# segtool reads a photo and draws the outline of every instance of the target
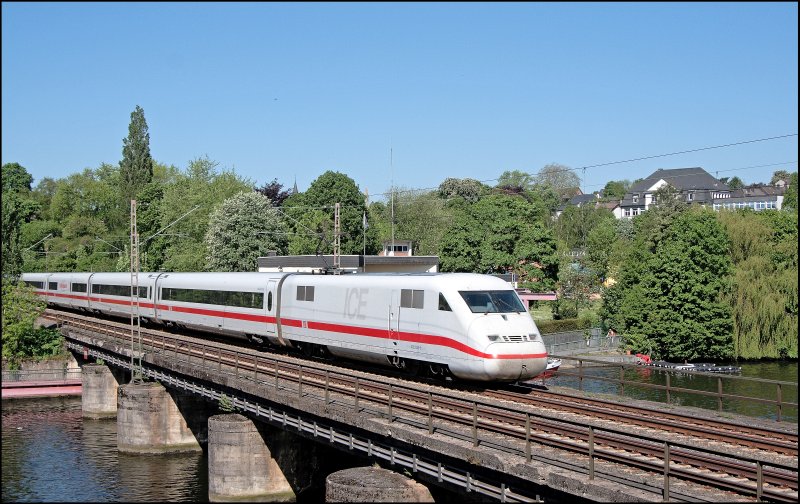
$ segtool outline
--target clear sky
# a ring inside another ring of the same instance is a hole
[[[2,2],[2,163],[19,162],[34,176],[34,185],[44,177],[60,178],[105,163],[118,164],[134,107],[142,106],[149,127],[151,155],[159,162],[185,169],[190,160],[205,156],[261,185],[275,179],[290,189],[296,180],[301,191],[328,169],[345,173],[375,200],[391,187],[436,188],[446,177],[473,178],[493,184],[506,169],[536,173],[549,162],[576,168],[587,192],[601,189],[608,180],[644,178],[658,168],[702,167],[714,176],[740,176],[746,183],[767,182],[775,170],[797,171],[798,146],[798,3],[36,3]],[[695,152],[622,163],[606,164],[691,150]]]

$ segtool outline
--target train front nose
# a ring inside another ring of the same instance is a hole
[[[547,355],[543,344],[537,342],[513,343],[494,343],[489,345],[486,352],[488,356],[484,362],[485,372],[492,380],[513,381],[530,379],[540,374],[545,370],[547,362]]]
[[[483,364],[485,376],[489,380],[508,381],[527,380],[540,374],[545,370],[547,362],[547,353],[543,342],[531,318],[526,314],[510,314],[506,316],[493,316],[480,318],[474,322],[470,329],[470,334],[474,341],[485,343]]]

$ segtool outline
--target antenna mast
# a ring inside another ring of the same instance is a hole
[[[334,254],[333,261],[334,273],[337,274],[339,273],[340,265],[340,204],[338,201],[335,205],[334,232]]]
[[[393,173],[393,156],[392,149],[390,146],[390,159],[391,181],[391,247],[389,255],[394,256],[395,247],[394,228],[394,196]]]
[[[137,229],[136,200],[131,200],[130,244],[131,303],[131,383],[141,383],[143,379],[141,360],[141,331],[139,295],[138,282],[138,276],[140,268],[139,259],[139,238]],[[134,346],[134,336],[138,334],[138,355]],[[135,355],[138,363],[134,361]]]

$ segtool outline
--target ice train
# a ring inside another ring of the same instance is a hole
[[[155,324],[189,328],[247,340],[260,344],[292,347],[311,355],[318,354],[388,365],[409,371],[476,381],[513,381],[529,379],[543,372],[547,364],[546,348],[536,325],[515,291],[504,281],[493,276],[464,273],[360,273],[337,275],[286,273],[138,273],[138,293],[132,293],[130,273],[25,273],[21,278],[51,305],[110,315],[129,316],[137,309],[142,320]]]

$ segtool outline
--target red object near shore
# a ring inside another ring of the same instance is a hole
[[[34,381],[2,382],[2,399],[11,398],[48,397],[71,395],[81,395],[82,391],[81,380],[51,380],[47,381]]]

